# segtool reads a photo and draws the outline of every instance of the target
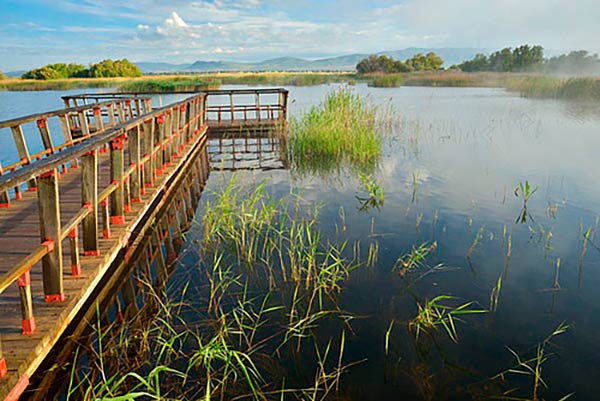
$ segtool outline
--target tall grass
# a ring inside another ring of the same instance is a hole
[[[373,169],[378,162],[381,155],[383,135],[379,128],[377,118],[378,108],[370,103],[366,98],[355,93],[347,86],[329,93],[321,105],[312,107],[308,112],[298,118],[293,118],[290,122],[289,160],[298,170],[335,170],[346,165],[360,169]]]
[[[202,79],[198,77],[176,77],[168,79],[145,79],[126,82],[120,85],[118,89],[123,92],[139,92],[162,93],[170,93],[199,91],[209,89],[218,89],[220,85],[219,80]]]

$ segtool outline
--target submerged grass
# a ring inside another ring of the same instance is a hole
[[[355,93],[347,87],[343,87],[328,94],[324,102],[318,107],[313,107],[306,113],[298,118],[292,118],[290,124],[289,159],[298,170],[319,170],[330,171],[338,169],[343,166],[348,166],[364,170],[371,170],[378,164],[382,151],[383,134],[378,125],[378,108],[370,103],[366,98]]]

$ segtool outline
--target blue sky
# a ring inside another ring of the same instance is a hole
[[[248,61],[281,56],[315,57],[355,53],[368,53],[412,47],[470,47],[494,49],[523,43],[540,44],[549,49],[560,50],[588,49],[596,52],[600,47],[600,5],[597,0],[352,0],[346,1],[318,0],[222,0],[200,1],[164,0],[0,0],[0,70],[6,71],[31,68],[53,62],[77,62],[85,64],[107,58],[128,58],[133,61],[156,61],[183,63],[199,60],[227,60]]]

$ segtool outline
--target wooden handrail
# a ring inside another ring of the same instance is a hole
[[[88,152],[107,144],[112,140],[117,137],[124,134],[129,130],[141,124],[150,118],[155,118],[161,116],[171,109],[188,103],[199,96],[194,96],[178,102],[164,107],[122,123],[84,141],[60,152],[48,156],[40,162],[27,165],[16,171],[12,171],[4,175],[0,176],[0,192],[10,189],[52,169],[57,168],[64,164],[75,160]]]
[[[0,129],[37,121],[43,119],[49,118],[71,113],[77,113],[77,112],[90,110],[95,108],[109,105],[115,103],[114,99],[113,101],[109,101],[97,103],[74,107],[65,108],[41,113],[33,114],[24,117],[20,117],[8,120],[0,121]],[[118,100],[126,100],[126,98],[118,98]]]
[[[6,273],[0,277],[0,294],[4,292],[7,288],[21,276],[37,263],[42,260],[43,257],[47,255],[49,251],[47,247],[43,245],[40,245],[32,252],[18,263]]]

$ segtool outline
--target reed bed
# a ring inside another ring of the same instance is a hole
[[[348,166],[362,170],[372,170],[378,164],[382,151],[383,131],[378,119],[378,113],[381,109],[370,103],[368,99],[357,94],[347,87],[343,87],[329,93],[323,103],[317,107],[313,107],[306,113],[298,118],[292,118],[290,122],[289,158],[296,170],[316,170],[333,171],[342,167]]]
[[[197,77],[192,77],[188,78],[184,77],[173,77],[175,78],[161,79],[147,79],[130,81],[120,85],[118,89],[122,92],[166,93],[191,92],[209,89],[218,89],[220,86],[220,81],[211,79],[204,79]]]

